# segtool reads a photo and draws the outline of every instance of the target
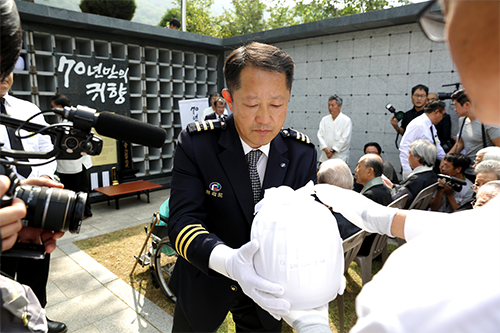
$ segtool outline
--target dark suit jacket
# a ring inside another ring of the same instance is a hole
[[[218,120],[197,124],[199,129],[195,134],[185,130],[179,135],[174,158],[171,186],[169,232],[170,239],[179,256],[176,266],[170,281],[170,286],[189,322],[196,331],[214,331],[223,321],[229,309],[235,294],[232,289],[240,287],[236,282],[220,275],[208,268],[210,254],[215,246],[224,243],[235,250],[249,241],[254,209],[253,196],[248,168],[239,136],[235,128],[233,116],[231,114],[224,123]],[[311,180],[316,181],[316,149],[306,136],[293,130],[283,130],[271,142],[263,189],[285,185],[298,189]],[[278,324],[269,314],[256,305],[260,320],[264,327],[271,327]],[[210,122],[217,127],[225,127],[210,130]]]
[[[404,208],[408,209],[411,204],[420,191],[429,186],[437,182],[437,175],[431,170],[427,171],[413,174],[404,181],[398,186],[396,188],[396,193],[392,195],[392,200],[395,200],[405,194],[409,194],[407,202]]]
[[[380,185],[375,185],[371,187],[363,193],[364,196],[382,205],[386,206],[392,202],[391,192],[388,187],[382,184],[378,184]],[[375,233],[370,235],[366,236],[360,249],[358,254],[364,256],[368,255],[376,235]]]
[[[215,112],[213,112],[211,113],[206,116],[205,116],[204,120],[213,119],[213,120],[217,119],[217,116]]]
[[[393,200],[392,199],[391,192],[388,187],[382,184],[380,184],[371,187],[363,193],[364,196],[382,205],[386,206],[390,204]]]

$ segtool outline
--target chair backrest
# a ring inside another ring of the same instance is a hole
[[[390,203],[387,207],[398,208],[403,209],[408,199],[409,195],[407,194],[406,194],[402,196]]]
[[[437,190],[437,188],[439,184],[439,182],[435,182],[437,183],[432,184],[420,191],[411,204],[409,208],[409,209],[426,210],[428,207]]]
[[[353,235],[343,241],[344,261],[345,266],[344,267],[344,273],[346,272],[350,264],[356,256],[360,248],[367,233],[361,229],[360,231]]]

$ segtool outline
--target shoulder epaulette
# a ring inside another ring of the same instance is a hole
[[[186,130],[187,128],[188,133],[195,133],[200,132],[217,129],[225,129],[226,127],[226,121],[208,119],[210,120],[200,121],[198,121],[191,123],[188,124]]]
[[[313,144],[307,135],[293,129],[289,129],[291,128],[287,129],[283,129],[281,130],[281,134],[283,137],[287,137],[294,138],[298,140],[311,145],[314,146],[314,142]]]

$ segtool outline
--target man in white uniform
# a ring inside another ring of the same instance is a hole
[[[323,117],[319,125],[318,136],[320,152],[319,153],[319,161],[323,162],[329,159],[338,158],[344,160],[347,164],[349,156],[349,147],[351,138],[352,124],[350,118],[341,112],[342,104],[342,100],[338,95],[329,96],[328,107],[330,115]]]
[[[389,258],[380,272],[363,288],[356,301],[358,321],[351,332],[466,332],[497,333],[500,327],[500,264],[500,248],[498,241],[500,222],[498,211],[500,200],[499,195],[480,208],[451,214],[413,210],[409,211],[392,209],[378,205],[358,194],[334,186],[318,185],[315,190],[320,200],[346,216],[350,221],[367,230],[405,238],[407,243],[395,251]],[[500,1],[473,1],[445,0],[430,2],[426,9],[430,9],[432,5],[440,3],[446,16],[444,20],[436,19],[436,12],[419,15],[421,24],[428,37],[435,41],[447,39],[453,60],[459,71],[463,85],[476,105],[477,115],[481,122],[500,126]],[[285,319],[297,329],[298,325],[323,314],[327,318],[327,312],[315,308],[306,313],[292,313]],[[479,267],[487,267],[487,285],[482,288]],[[324,332],[329,329],[327,324],[314,332]],[[318,325],[325,321],[316,320],[307,326]],[[446,30],[439,29],[440,22],[446,22]],[[297,332],[308,332],[306,327]]]

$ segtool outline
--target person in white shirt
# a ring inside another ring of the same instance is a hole
[[[376,204],[359,194],[336,187],[318,184],[315,191],[321,201],[332,206],[334,210],[344,213],[349,220],[366,230],[405,238],[408,242],[392,253],[381,270],[369,284],[365,285],[356,300],[357,322],[351,332],[433,332],[462,333],[468,332],[497,333],[500,325],[500,275],[498,235],[500,231],[500,219],[498,213],[500,200],[498,196],[479,208],[450,214],[415,210],[407,211],[388,208]],[[478,120],[488,124],[500,126],[500,1],[480,1],[440,0],[429,2],[418,16],[421,26],[428,37],[434,41],[448,41],[451,54],[465,88],[476,105]],[[313,320],[319,316],[327,319],[322,331],[328,331],[328,313],[318,308],[291,314],[284,318],[297,329],[298,325],[306,322],[308,327],[323,324],[325,320]],[[487,267],[487,286],[481,288],[479,268]],[[436,4],[442,7],[443,17],[437,17]],[[308,329],[300,329],[298,333],[305,333]],[[397,297],[387,297],[396,293]],[[321,332],[317,329],[309,332]]]
[[[213,112],[205,116],[204,120],[213,119],[213,120],[217,119],[224,120],[228,115],[228,113],[226,107],[226,101],[221,97],[220,97],[215,100],[214,106],[215,104],[215,112]]]
[[[437,149],[437,159],[440,160],[446,155],[441,145],[434,125],[440,122],[444,115],[445,111],[445,105],[442,101],[435,100],[428,104],[424,110],[424,113],[413,120],[408,126],[402,138],[399,149],[400,153],[400,160],[403,171],[403,180],[407,178],[412,171],[408,159],[408,154],[411,144],[416,140],[423,139],[435,145]]]
[[[40,113],[40,109],[34,104],[27,101],[16,98],[8,94],[8,92],[13,83],[13,74],[11,73],[5,80],[0,83],[0,97],[2,98],[6,114],[16,119],[25,120],[34,115]],[[53,146],[50,137],[51,136],[38,134],[21,140],[24,151],[29,152],[49,152],[53,150]],[[23,174],[17,171],[17,167],[12,167],[20,180],[31,178],[44,177],[52,179],[57,165],[56,160],[52,162],[38,166],[32,166],[30,174]],[[0,142],[4,144],[3,148],[12,150],[7,127],[1,124],[0,129]],[[43,125],[48,126],[42,114],[31,120],[31,122]],[[38,159],[29,159],[30,162],[35,163],[45,161]],[[25,136],[29,133],[24,130],[20,131],[21,136]]]
[[[30,286],[36,295],[42,307],[46,307],[47,299],[46,287],[48,279],[50,263],[50,255],[48,252],[43,259],[39,260],[23,258],[0,256],[0,265],[3,271],[11,276],[15,276],[18,282]],[[17,119],[25,120],[41,112],[35,104],[10,96],[8,92],[13,83],[13,74],[11,73],[5,79],[0,82],[0,103],[2,115],[5,114]],[[0,125],[0,141],[5,149],[23,150],[27,152],[49,152],[54,149],[49,135],[37,134],[19,140],[15,137],[15,133],[4,125]],[[42,178],[53,179],[57,164],[55,160],[49,163],[38,166],[21,167],[13,166],[14,171],[20,180]],[[32,242],[43,244],[45,240],[55,242],[56,237],[62,237],[62,232],[57,235],[51,232],[44,232],[53,235],[52,240],[46,236],[42,237],[43,233],[34,228],[27,228],[24,232],[36,231],[32,237],[18,237],[23,242]],[[47,319],[47,323],[50,332],[67,332],[66,324]],[[44,119],[42,114],[30,120],[30,122],[48,126]],[[34,163],[46,161],[41,159],[30,159],[29,162]],[[29,131],[21,130],[20,136],[27,136]],[[17,144],[21,147],[11,147]]]
[[[221,95],[219,93],[215,92],[209,95],[209,107],[207,108],[203,111],[201,119],[205,119],[206,116],[216,111],[216,109],[215,102],[217,98],[221,97]]]
[[[338,96],[334,95],[329,97],[328,104],[328,108],[330,115],[323,117],[319,125],[319,129],[317,134],[319,142],[319,162],[323,162],[329,159],[338,158],[343,160],[348,164],[349,154],[349,147],[351,139],[352,125],[351,119],[341,112],[343,100]]]

